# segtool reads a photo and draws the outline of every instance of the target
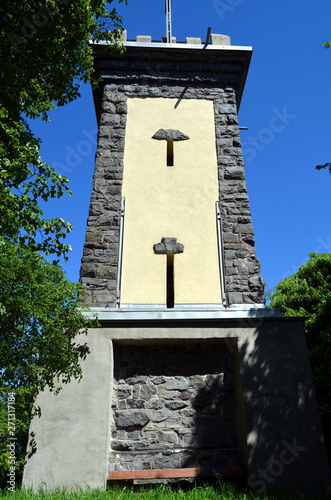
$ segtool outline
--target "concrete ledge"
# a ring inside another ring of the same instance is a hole
[[[263,306],[249,307],[245,307],[242,305],[229,308],[225,308],[221,306],[217,308],[211,306],[204,308],[198,307],[194,308],[193,305],[188,305],[187,308],[178,306],[172,309],[167,309],[165,306],[153,305],[148,306],[144,305],[128,305],[120,309],[112,308],[106,308],[90,307],[88,311],[82,311],[82,314],[87,317],[92,317],[96,315],[100,321],[137,320],[145,321],[166,320],[172,321],[173,320],[223,320],[234,319],[239,320],[244,319],[267,318],[281,318],[281,313],[279,309],[270,309]]]
[[[250,46],[219,45],[213,44],[200,44],[196,43],[192,44],[179,42],[176,43],[152,42],[131,41],[129,40],[123,42],[123,46],[128,47],[158,48],[165,49],[192,49],[215,50],[220,50],[224,49],[228,51],[234,52],[239,51],[252,52],[252,47]],[[93,46],[101,46],[108,47],[103,40],[98,42],[93,42]]]

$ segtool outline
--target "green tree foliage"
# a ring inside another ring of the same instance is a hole
[[[44,389],[47,384],[51,390],[58,391],[61,383],[69,382],[73,378],[80,378],[81,374],[80,360],[88,354],[88,349],[82,337],[76,337],[79,332],[83,335],[88,326],[95,326],[95,322],[85,319],[77,305],[77,296],[81,292],[80,285],[67,280],[61,267],[55,263],[51,263],[37,252],[2,238],[0,242],[0,371],[1,375],[0,392],[0,466],[0,474],[6,471],[8,454],[7,397],[9,393],[16,392],[15,427],[17,466],[19,471],[23,465],[30,414],[33,402],[37,392]]]
[[[31,408],[36,393],[47,385],[56,391],[55,380],[63,384],[81,375],[79,359],[87,353],[85,344],[78,345],[77,334],[90,326],[78,307],[77,297],[80,292],[79,285],[70,283],[59,264],[51,263],[37,252],[65,257],[69,247],[62,241],[72,226],[59,218],[45,219],[39,203],[70,193],[67,178],[60,175],[40,158],[40,140],[34,136],[29,126],[31,120],[39,118],[47,121],[49,111],[79,97],[80,82],[93,81],[93,59],[90,41],[108,41],[110,50],[120,50],[118,40],[122,26],[115,9],[107,10],[113,0],[1,0],[0,5],[0,266],[0,461],[3,473],[6,467],[7,413],[7,395],[14,391],[16,395],[16,421],[17,453],[23,453]],[[22,454],[17,461],[22,465]]]
[[[42,250],[48,254],[53,252],[58,256],[66,253],[69,248],[61,239],[71,230],[72,225],[58,218],[49,220],[44,218],[42,211],[39,206],[40,199],[46,201],[50,198],[59,197],[65,192],[70,193],[67,179],[59,175],[41,159],[39,153],[40,141],[34,137],[24,122],[14,122],[9,119],[9,113],[4,108],[0,108],[0,223],[0,234],[8,239],[18,241],[23,244],[27,244],[37,250]]]
[[[73,339],[78,332],[86,330],[87,322],[77,305],[77,297],[81,290],[79,284],[70,282],[66,279],[63,269],[55,263],[51,263],[37,252],[2,239],[0,243],[0,360],[2,383],[12,388],[34,386],[36,391],[44,389],[46,385],[54,389],[54,377],[60,378],[61,382],[68,382],[72,376],[77,378],[80,374],[79,359],[84,347],[76,345]]]
[[[327,163],[323,165],[317,165],[315,168],[318,170],[324,169],[328,169],[331,175],[331,163]]]
[[[107,5],[111,0],[1,0],[0,7],[0,190],[0,234],[14,240],[23,242],[47,253],[65,254],[69,247],[61,241],[72,227],[61,219],[45,220],[37,201],[61,196],[65,192],[69,192],[67,179],[45,164],[40,157],[40,141],[31,134],[27,119],[40,118],[47,120],[48,112],[58,106],[62,106],[78,97],[80,83],[89,81],[93,72],[93,60],[90,41],[107,40],[111,50],[119,49],[118,40],[121,29],[121,20],[114,9],[107,11]]]
[[[280,282],[276,287],[272,296],[270,306],[282,309],[283,316],[298,316],[306,318],[305,327],[307,341],[317,396],[322,417],[331,420],[331,387],[330,383],[331,377],[331,254],[323,254],[309,253],[310,257],[306,264],[300,267],[296,273]]]
[[[10,111],[12,117],[18,119],[22,112],[31,117],[44,116],[55,105],[64,105],[79,96],[79,81],[89,81],[93,66],[93,61],[90,41],[108,40],[111,45],[110,49],[117,48],[115,39],[121,26],[120,19],[115,10],[107,13],[107,4],[113,1],[96,0],[2,0],[0,8],[0,51],[2,64],[0,70],[1,92],[1,105]]]

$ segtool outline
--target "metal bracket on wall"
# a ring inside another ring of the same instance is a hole
[[[120,216],[119,239],[119,251],[118,258],[117,275],[117,279],[116,308],[120,308],[121,288],[122,265],[123,247],[124,228],[125,206],[125,198],[122,198],[121,201]]]
[[[224,250],[223,239],[222,224],[220,204],[218,200],[216,203],[216,211],[217,229],[218,247],[219,263],[220,275],[222,295],[222,302],[223,306],[227,307],[228,305],[226,288],[224,266],[225,259],[224,256]]]

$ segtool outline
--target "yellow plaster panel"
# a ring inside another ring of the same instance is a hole
[[[215,145],[214,113],[212,101],[182,99],[179,103],[176,99],[154,98],[129,98],[128,103],[128,115],[125,141],[123,195],[126,200],[122,273],[121,304],[166,304],[166,256],[154,254],[153,245],[161,241],[161,237],[174,237],[185,246],[184,253],[175,255],[174,262],[175,290],[175,304],[221,303],[215,206],[218,196],[217,163]],[[151,139],[160,128],[167,129],[178,129],[191,139],[174,143],[174,167],[166,167],[166,141]]]

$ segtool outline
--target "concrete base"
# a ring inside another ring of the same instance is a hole
[[[312,380],[302,321],[298,319],[274,318],[240,318],[227,320],[143,321],[135,324],[128,322],[112,322],[99,329],[91,329],[84,339],[89,345],[90,353],[82,363],[83,377],[81,383],[73,382],[65,386],[57,397],[46,391],[39,395],[37,403],[41,406],[42,416],[34,418],[31,424],[27,464],[24,471],[23,484],[25,488],[70,488],[80,487],[105,488],[109,469],[110,436],[113,381],[113,343],[134,344],[146,343],[162,347],[163,343],[223,341],[234,351],[237,361],[238,427],[244,459],[248,471],[247,484],[255,492],[274,491],[302,493],[324,491],[330,487],[330,475]]]

